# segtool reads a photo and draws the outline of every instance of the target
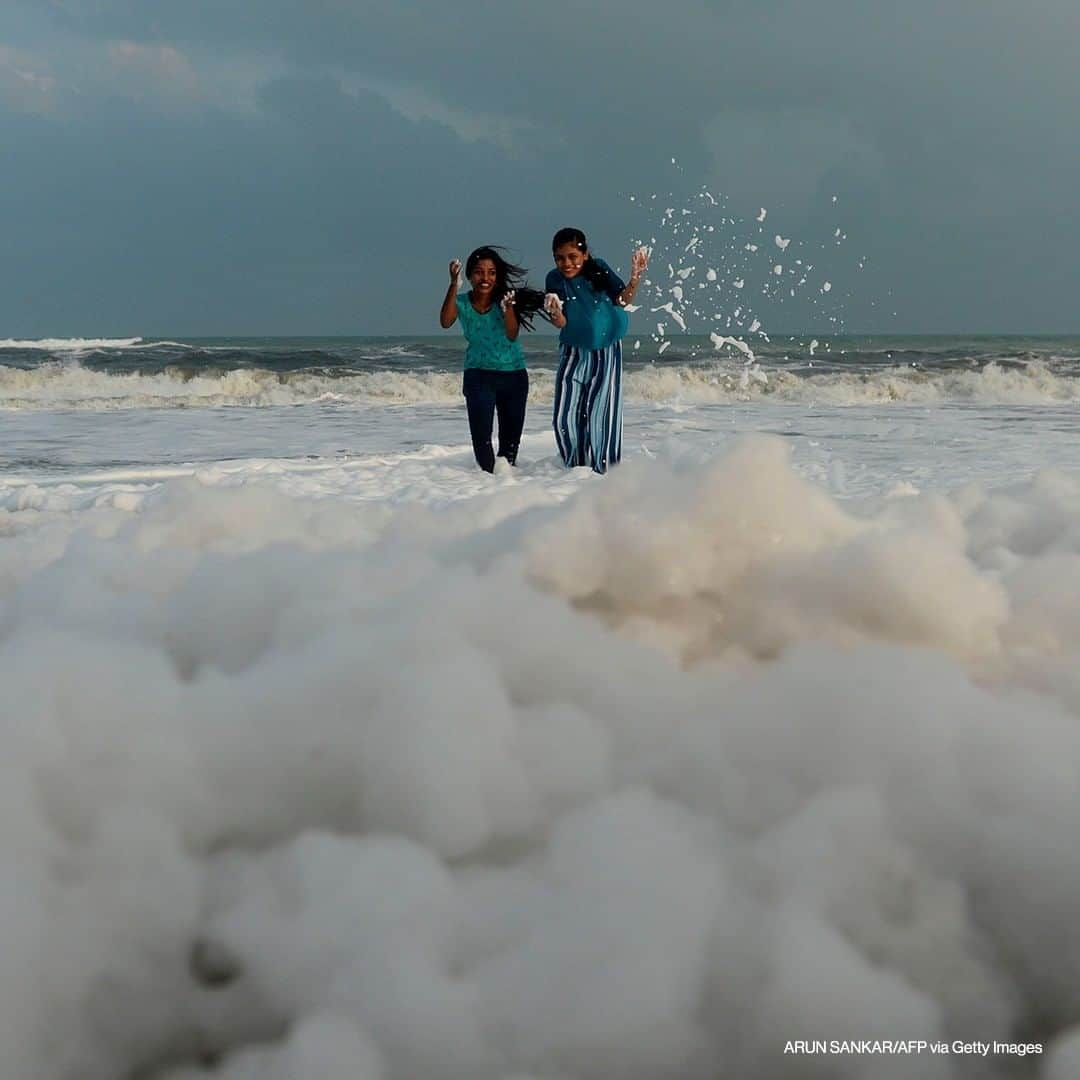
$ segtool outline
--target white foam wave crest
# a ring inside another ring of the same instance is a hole
[[[186,376],[170,372],[155,374],[101,372],[59,361],[28,369],[0,367],[0,408],[105,410],[133,408],[286,406],[328,401],[383,404],[460,404],[461,373],[384,371],[333,377],[307,372],[283,374],[255,368]],[[775,402],[868,405],[898,403],[1052,404],[1080,401],[1080,378],[1057,373],[1043,362],[1034,361],[1019,368],[989,364],[979,370],[929,372],[902,366],[871,372],[804,374],[741,363],[652,365],[627,371],[624,384],[629,402],[699,404],[767,400]],[[531,401],[549,401],[553,387],[553,373],[542,368],[530,371]]]
[[[1053,471],[1007,489],[840,504],[795,474],[779,441],[752,438],[703,468],[638,460],[554,506],[543,488],[496,476],[488,494],[441,511],[295,497],[259,477],[231,490],[190,478],[168,482],[134,514],[108,505],[65,517],[0,516],[0,733],[0,941],[0,1039],[9,1075],[39,1080],[382,1079],[579,1080],[790,1080],[817,1074],[874,1080],[1016,1076],[1016,1056],[880,1054],[812,1059],[784,1053],[787,1039],[997,1040],[1054,1046],[1043,1080],[1074,1076],[1080,1039],[1080,860],[1073,830],[1080,811],[1080,480]]]
[[[72,351],[76,352],[94,349],[122,349],[144,344],[143,338],[138,337],[130,338],[81,338],[59,339],[55,338],[39,339],[0,339],[0,349],[43,350],[53,352]]]
[[[0,409],[51,409],[66,408],[96,410],[136,408],[285,406],[327,401],[394,404],[446,403],[461,401],[461,374],[426,372],[414,374],[386,371],[333,378],[304,372],[283,374],[260,369],[237,369],[211,374],[187,376],[166,372],[155,374],[99,372],[77,365],[53,363],[30,369],[0,367]]]
[[[629,372],[625,380],[627,398],[640,401],[679,401],[691,404],[761,400],[838,405],[870,405],[896,403],[937,404],[956,401],[983,404],[1047,404],[1080,401],[1080,378],[1055,373],[1046,363],[1035,361],[1020,367],[1006,367],[991,363],[978,370],[954,371],[929,371],[907,367],[891,367],[874,371],[832,372],[821,374],[799,374],[754,363],[688,367],[657,365]]]

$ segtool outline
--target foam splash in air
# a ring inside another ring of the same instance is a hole
[[[681,314],[675,310],[672,302],[667,303],[651,309],[653,311],[663,311],[667,312],[674,322],[684,331],[686,330],[686,324]]]
[[[721,349],[726,346],[730,346],[736,349],[745,355],[751,361],[755,359],[754,353],[748,345],[740,339],[732,337],[727,337],[714,332],[710,334],[710,339],[716,349]]]
[[[653,270],[644,283],[652,294],[652,307],[657,310],[670,304],[685,322],[685,333],[706,333],[711,323],[720,322],[726,331],[748,333],[751,322],[776,323],[782,305],[799,305],[802,325],[845,334],[845,309],[852,295],[822,280],[847,267],[838,265],[835,247],[847,239],[847,231],[835,223],[837,198],[831,195],[827,231],[816,237],[786,236],[764,226],[770,211],[760,206],[752,219],[733,210],[729,197],[704,185],[686,196],[667,191],[663,212],[638,228],[658,254],[654,264],[666,267],[668,282]],[[784,262],[774,262],[768,253],[774,249],[787,254]],[[645,214],[655,214],[655,208],[635,200]],[[856,267],[862,271],[866,264],[866,254],[858,256]],[[749,303],[734,294],[744,290],[751,294]],[[652,336],[657,343],[667,330],[658,329]]]

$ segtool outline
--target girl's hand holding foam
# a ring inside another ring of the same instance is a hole
[[[462,264],[460,260],[456,259],[452,259],[449,264],[449,272],[451,282],[456,284],[459,279]]]
[[[508,309],[513,307],[515,296],[514,290],[508,290],[504,295],[500,301],[501,310],[505,313]]]
[[[642,275],[648,264],[649,250],[644,246],[640,246],[631,253],[631,271],[629,279],[616,299],[616,303],[625,308],[629,308],[634,297]]]
[[[550,292],[545,294],[544,303],[544,309],[553,326],[560,329],[565,327],[567,321],[563,311],[563,300],[555,293]]]

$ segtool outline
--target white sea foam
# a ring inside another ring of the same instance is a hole
[[[84,351],[92,349],[121,349],[145,344],[140,336],[130,338],[109,338],[29,339],[25,340],[13,339],[0,339],[0,349],[14,349],[56,351]]]
[[[283,374],[253,367],[187,377],[167,372],[156,374],[102,372],[74,364],[47,363],[31,369],[0,367],[0,409],[45,409],[72,408],[91,409],[292,405],[324,400],[365,401],[406,404],[460,399],[461,373],[435,372],[404,373],[389,370],[335,378],[308,372]]]
[[[872,373],[840,373],[800,375],[783,369],[772,369],[758,361],[757,369],[763,377],[747,386],[742,363],[710,366],[651,368],[630,372],[626,379],[627,399],[658,402],[677,400],[688,403],[719,403],[750,400],[844,406],[903,404],[936,405],[946,403],[1036,405],[1080,402],[1080,380],[1056,375],[1038,361],[1021,369],[988,365],[980,371],[958,371],[930,374],[907,367],[886,368]],[[753,358],[752,350],[741,339],[712,335],[717,348],[728,345]]]
[[[1007,1039],[1018,1029],[1049,1045],[1077,1027],[1080,873],[1072,827],[1080,808],[1080,620],[1080,480],[1052,471],[1011,485],[840,504],[792,470],[780,441],[754,438],[700,467],[636,459],[604,479],[554,468],[490,478],[433,450],[422,460],[431,484],[475,482],[472,496],[451,506],[359,504],[334,497],[347,478],[312,468],[294,491],[286,468],[218,467],[163,483],[136,507],[102,503],[62,517],[30,509],[0,517],[1,855],[10,872],[0,885],[0,1042],[11,1077],[157,1080],[546,1078],[706,1080],[734,1067],[749,1080],[807,1077],[806,1060],[782,1055],[786,1037]],[[966,1077],[961,1058],[836,1059],[849,1077]],[[1071,1076],[1076,1034],[1055,1045],[1048,1078]],[[989,1078],[1013,1076],[1013,1058],[981,1061]]]
[[[679,312],[675,310],[673,300],[666,303],[650,309],[653,311],[665,311],[674,322],[685,332],[686,328],[685,320]],[[681,296],[676,298],[681,300]]]
[[[726,347],[731,347],[742,353],[750,360],[755,359],[752,349],[743,340],[730,336],[724,336],[714,332],[710,334],[710,339],[716,349],[721,350]]]
[[[0,367],[0,409],[109,411],[119,409],[288,406],[315,403],[405,405],[462,403],[460,373],[386,371],[334,377],[306,372],[285,374],[257,369],[238,369],[218,374],[187,377],[171,374],[106,373],[71,364],[53,363],[27,369]],[[1019,365],[988,364],[980,369],[930,371],[902,366],[866,371],[803,375],[761,365],[769,380],[752,391],[757,396],[767,395],[778,401],[837,404],[974,402],[984,404],[1054,404],[1080,401],[1080,379],[1056,371],[1054,366],[1038,360]],[[700,362],[630,369],[624,380],[626,399],[632,402],[661,402],[667,400],[706,403],[746,399],[739,368]],[[554,375],[547,369],[530,371],[530,401],[536,404],[551,400]],[[684,321],[670,303],[658,307],[681,327]],[[732,344],[741,339],[712,333],[713,343]],[[756,319],[748,329],[754,333],[761,327]],[[661,337],[665,324],[657,324]]]

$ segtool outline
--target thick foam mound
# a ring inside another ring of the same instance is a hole
[[[1080,1023],[1080,864],[1072,826],[1080,809],[1080,618],[1080,483],[1053,471],[1003,490],[838,503],[793,472],[780,442],[753,438],[705,467],[635,461],[557,504],[542,486],[508,482],[442,511],[291,497],[270,475],[227,489],[186,477],[167,482],[133,512],[111,503],[56,517],[20,511],[0,516],[1,846],[7,873],[0,884],[0,1041],[10,1075],[45,1080],[457,1077],[497,1080],[579,1078],[1014,1077],[1016,1056],[790,1055],[789,1039],[1042,1042],[1047,1079],[1068,1076]]]

